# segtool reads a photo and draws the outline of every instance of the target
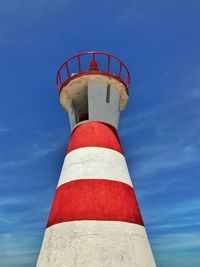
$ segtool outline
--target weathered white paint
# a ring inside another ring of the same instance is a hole
[[[116,128],[118,127],[119,115],[120,114],[119,110],[120,94],[118,90],[112,86],[109,87],[109,102],[106,102],[107,94],[108,83],[101,81],[88,81],[88,94],[89,116],[89,120],[92,121],[98,121],[107,123],[114,126]]]
[[[139,225],[123,222],[101,221],[73,221],[54,225],[46,229],[45,235],[37,265],[37,267],[156,267],[154,260],[146,233],[145,228]]]
[[[63,184],[67,182],[79,179],[105,179],[123,182],[131,186],[132,186],[131,180],[125,159],[125,157],[120,153],[114,150],[106,148],[96,147],[86,147],[84,148],[80,148],[72,151],[66,155],[60,177],[58,187]]]
[[[72,99],[69,99],[68,102],[68,107],[69,105],[68,112],[69,118],[71,129],[74,129],[72,128],[76,125],[76,121],[75,110],[73,104]]]

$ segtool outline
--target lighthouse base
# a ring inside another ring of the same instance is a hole
[[[141,225],[130,223],[115,221],[73,221],[69,222],[59,223],[47,228],[45,234],[40,255],[38,260],[37,267],[156,267],[154,260],[146,233],[145,228]]]

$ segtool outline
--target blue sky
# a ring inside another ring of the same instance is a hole
[[[115,55],[125,62],[129,68],[132,76],[129,105],[121,116],[119,133],[125,152],[152,247],[158,267],[198,267],[200,263],[200,199],[199,194],[200,182],[199,178],[200,170],[200,52],[200,19],[199,14],[200,4],[199,0],[170,0],[166,1],[160,0],[105,1],[47,0],[9,0],[1,1],[0,16],[0,86],[1,90],[0,105],[0,177],[1,181],[0,196],[0,267],[34,267],[36,262],[42,240],[46,222],[61,168],[69,136],[68,118],[59,105],[55,79],[58,68],[68,57],[83,51],[104,51]]]

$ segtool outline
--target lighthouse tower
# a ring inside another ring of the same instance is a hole
[[[72,57],[65,62],[58,71],[57,78],[57,85],[59,90],[61,107],[68,112],[71,129],[71,136],[48,220],[43,242],[36,267],[156,267],[150,246],[127,166],[123,150],[120,143],[117,131],[120,113],[126,106],[128,99],[128,93],[130,82],[130,76],[127,67],[117,58],[109,54],[98,52],[87,52]]]

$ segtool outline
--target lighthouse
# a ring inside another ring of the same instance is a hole
[[[61,106],[68,113],[71,130],[71,135],[66,154],[47,223],[43,241],[36,267],[152,267],[156,266],[146,232],[144,224],[126,162],[125,156],[118,135],[118,125],[120,113],[127,106],[130,83],[130,74],[125,64],[117,58],[109,54],[98,52],[86,52],[74,56],[65,61],[58,70],[57,81]]]

